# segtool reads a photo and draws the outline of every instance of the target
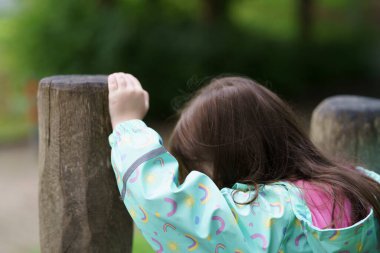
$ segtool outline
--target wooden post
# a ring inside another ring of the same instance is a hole
[[[108,142],[108,136],[111,132],[111,127],[108,110],[107,76],[54,76],[40,80],[38,94],[39,140],[39,214],[41,253],[60,252],[131,252],[133,228],[131,219],[119,196],[115,179],[110,163],[110,148]]]
[[[311,126],[311,138],[316,145],[329,156],[337,156],[344,159],[346,158],[350,160],[366,166],[368,169],[380,172],[380,100],[372,98],[356,96],[336,96],[325,99],[314,111],[312,115]]]

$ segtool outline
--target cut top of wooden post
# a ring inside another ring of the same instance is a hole
[[[360,96],[348,95],[340,95],[338,96],[334,96],[326,99],[321,102],[315,110],[314,112],[319,114],[324,113],[336,112],[343,113],[355,113],[353,114],[362,113],[366,116],[373,116],[380,115],[380,99],[373,98]]]
[[[55,89],[81,89],[90,87],[93,88],[107,88],[107,75],[58,75],[44,78],[40,81],[40,88],[43,88],[47,86],[52,87]]]
[[[328,156],[336,157],[346,159],[374,170],[380,168],[380,99],[359,96],[347,95],[341,95],[328,98],[321,102],[313,112],[311,126],[311,138],[316,145]]]

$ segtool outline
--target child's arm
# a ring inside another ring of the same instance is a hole
[[[177,252],[187,252],[187,250],[198,248],[202,252],[208,251],[213,252],[219,243],[230,241],[230,235],[241,237],[241,232],[231,210],[221,192],[210,178],[204,174],[195,171],[190,173],[183,184],[179,185],[178,180],[178,164],[175,158],[169,154],[162,144],[161,138],[153,129],[149,128],[140,120],[130,120],[117,125],[113,133],[110,137],[110,142],[112,149],[112,163],[122,199],[130,214],[137,226],[154,249],[166,249],[162,252],[170,252],[169,249],[177,249]],[[224,247],[220,243],[218,247]]]

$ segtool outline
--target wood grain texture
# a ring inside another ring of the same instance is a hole
[[[380,100],[366,97],[342,95],[328,98],[321,102],[314,111],[312,115],[311,126],[311,130],[310,134],[313,141],[321,150],[329,156],[339,157],[341,159],[347,159],[375,171],[380,172]]]
[[[38,97],[39,132],[39,212],[41,252],[131,252],[133,228],[131,220],[118,192],[113,171],[110,164],[110,148],[108,142],[108,137],[112,130],[108,110],[107,76],[53,76],[41,80],[39,84]]]

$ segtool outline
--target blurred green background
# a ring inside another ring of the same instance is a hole
[[[44,76],[59,74],[107,74],[117,71],[130,72],[136,75],[152,95],[150,118],[164,119],[173,112],[172,108],[176,97],[191,90],[206,78],[223,73],[247,75],[269,86],[283,96],[298,103],[316,101],[331,93],[341,91],[368,94],[379,93],[378,82],[380,78],[380,1],[334,0],[197,0],[192,1],[160,0],[47,0],[9,1],[9,7],[0,12],[0,82],[2,86],[0,110],[1,127],[0,140],[12,138],[28,129],[21,120],[30,102],[25,96],[27,88]]]
[[[0,0],[0,145],[19,142],[36,134],[36,116],[35,97],[38,80],[46,76],[60,74],[107,74],[120,71],[133,73],[140,79],[143,85],[151,94],[151,109],[148,116],[150,120],[158,122],[167,119],[174,111],[182,97],[195,89],[206,79],[224,73],[246,75],[266,85],[294,104],[301,111],[308,111],[324,98],[339,93],[351,93],[380,97],[380,2],[376,0],[359,1],[355,0],[197,0],[189,1],[163,0]],[[142,252],[137,247],[146,247],[138,235],[134,252]]]

